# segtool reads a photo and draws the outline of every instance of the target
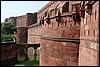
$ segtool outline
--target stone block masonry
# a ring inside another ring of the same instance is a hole
[[[28,26],[37,22],[37,12],[33,12],[35,13],[28,13],[25,15],[14,17],[9,17],[8,22],[12,23],[13,25],[17,27],[17,31],[16,34],[14,34],[18,43],[27,43],[28,35]]]
[[[80,43],[66,42],[61,42],[46,40],[42,40],[42,42],[40,48],[41,49],[40,52],[40,65],[43,66],[49,66],[47,65],[52,66],[78,66],[78,55],[79,55],[78,51],[79,47],[78,48],[79,44]]]
[[[16,35],[17,43],[27,43],[28,32],[28,28],[26,27],[17,27],[17,34]]]
[[[98,20],[99,16],[99,1],[94,1],[96,2],[92,2],[92,13],[90,16],[86,11],[85,14],[85,18],[80,18],[82,19],[81,23],[80,32],[80,40],[79,55],[79,66],[98,66],[99,64],[99,18]]]
[[[21,31],[20,27],[27,27],[28,29],[28,35],[25,34],[25,36],[28,36],[28,39],[24,39],[26,40],[24,41],[28,40],[28,43],[39,44],[40,44],[40,66],[98,66],[99,64],[99,59],[98,61],[99,55],[99,49],[98,51],[99,43],[99,18],[99,1],[51,1],[48,3],[41,9],[36,13],[35,12],[34,16],[35,17],[31,16],[31,13],[25,14],[27,15],[19,16],[17,19],[16,25],[19,27],[20,31],[17,33],[21,35],[17,35],[20,39],[18,40],[24,40],[23,36],[21,39],[20,37],[23,32],[27,30],[23,29],[23,31]]]
[[[73,20],[71,15],[70,12],[68,12],[65,14],[61,11],[60,11],[61,13],[61,21],[59,22],[57,22],[57,20],[55,12],[53,12],[48,11],[48,13],[50,12],[49,17],[50,15],[50,23],[48,24],[49,21],[46,21],[45,17],[46,18],[45,16],[44,21],[44,23],[40,25],[41,29],[39,29],[41,37],[40,53],[40,66],[78,66],[78,61],[79,51],[78,53],[79,48],[79,44],[80,30],[80,26],[79,22],[76,22],[76,24],[73,23],[75,23],[74,20]],[[56,2],[52,2],[52,5],[48,7],[51,8],[52,8],[51,6],[53,5],[54,7],[54,4],[63,4],[67,2],[63,1],[65,2],[58,1]],[[40,15],[40,17],[44,15],[45,12],[48,8],[45,7],[45,10],[38,13],[38,18]],[[71,2],[69,2],[69,5],[71,5]],[[63,6],[61,6],[61,10],[62,10]],[[58,9],[57,12],[59,11]],[[41,17],[40,20],[41,22]],[[38,19],[37,21],[39,21]],[[52,13],[52,16],[51,14]],[[43,18],[42,19],[43,21]]]

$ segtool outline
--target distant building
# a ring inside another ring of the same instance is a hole
[[[27,34],[28,36],[27,32],[28,34],[27,26],[32,25],[30,24],[35,24],[37,21],[37,12],[33,12],[35,13],[28,13],[25,15],[14,17],[9,17],[8,22],[12,23],[13,25],[17,27],[17,33],[15,34],[17,41],[17,43],[27,43]]]
[[[12,25],[16,26],[16,23],[17,17],[9,17],[8,19],[8,23],[9,21]]]
[[[16,26],[19,27],[25,27],[26,25],[26,27],[37,22],[37,13],[27,13],[26,15],[18,16],[17,18],[17,22]]]

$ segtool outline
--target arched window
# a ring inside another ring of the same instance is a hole
[[[68,12],[69,10],[69,2],[66,2],[63,6],[62,12]]]
[[[92,13],[92,1],[88,1],[86,5],[87,7],[87,13],[91,15]]]
[[[93,36],[95,36],[95,28],[93,31]]]
[[[90,36],[90,30],[88,30],[88,36]]]
[[[77,4],[72,4],[72,11],[74,12],[78,12],[80,8],[80,3],[75,3]]]
[[[76,12],[76,5],[72,5],[72,11],[75,12]]]
[[[46,18],[47,14],[47,10],[44,15]]]

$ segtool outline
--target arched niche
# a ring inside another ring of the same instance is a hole
[[[34,60],[34,59],[35,55],[34,57],[35,51],[36,50],[32,47],[29,47],[27,50],[27,55],[30,61]]]

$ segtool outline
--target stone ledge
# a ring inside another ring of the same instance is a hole
[[[76,38],[78,39],[72,38],[57,38],[45,37],[41,37],[41,39],[46,40],[50,40],[63,42],[80,42],[80,39]]]
[[[88,44],[80,44],[83,46],[91,49],[97,51],[99,51],[99,47],[93,44],[92,45],[90,44],[86,45]]]

